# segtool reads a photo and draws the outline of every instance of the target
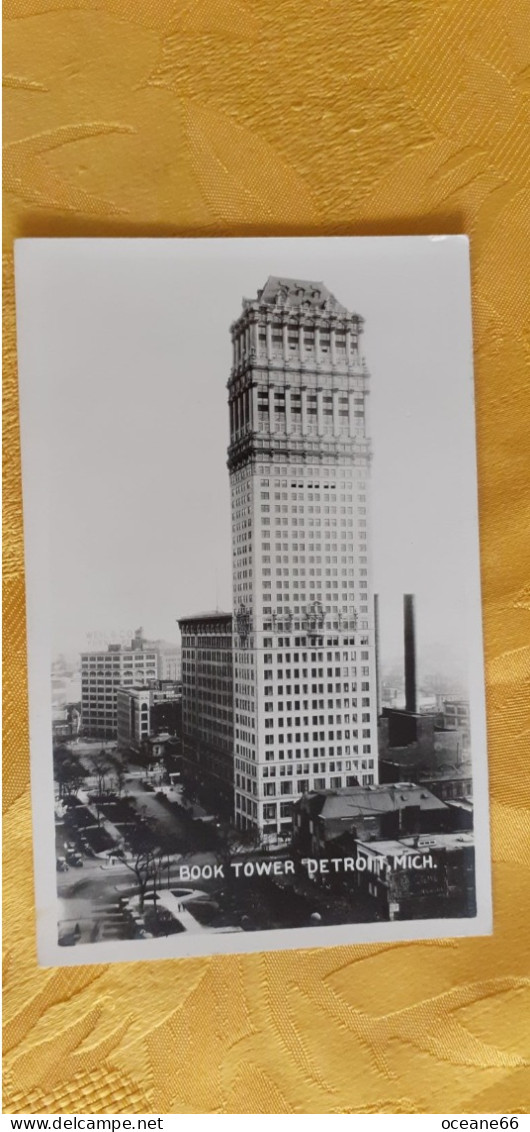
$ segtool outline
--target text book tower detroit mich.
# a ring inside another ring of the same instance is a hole
[[[270,277],[255,300],[244,300],[242,313],[232,326],[233,365],[229,382],[230,440],[228,459],[231,488],[233,569],[235,820],[239,828],[254,831],[264,840],[290,834],[292,804],[303,792],[377,783],[377,722],[375,649],[368,524],[369,443],[366,432],[367,371],[360,349],[363,318],[346,310],[321,282]]]

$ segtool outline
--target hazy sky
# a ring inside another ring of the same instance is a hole
[[[270,274],[323,280],[341,303],[365,317],[364,351],[371,374],[369,420],[374,456],[372,472],[372,532],[374,587],[381,595],[383,653],[390,659],[401,651],[401,600],[404,591],[416,593],[420,653],[427,657],[433,645],[456,653],[465,651],[466,598],[478,585],[472,368],[466,242],[461,238],[292,240],[25,240],[18,253],[19,330],[28,346],[22,353],[25,381],[42,383],[49,392],[49,462],[54,648],[66,651],[86,647],[88,632],[124,631],[142,625],[149,636],[177,639],[176,619],[181,615],[215,607],[231,609],[229,484],[225,458],[228,439],[227,383],[231,362],[229,325],[240,313],[242,296],[253,297]]]

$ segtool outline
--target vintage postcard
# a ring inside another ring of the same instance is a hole
[[[39,963],[49,966],[490,933],[492,927],[468,239],[460,235],[404,238],[224,239],[26,239],[16,244],[16,286],[24,503],[36,912]]]

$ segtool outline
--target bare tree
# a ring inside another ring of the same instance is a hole
[[[139,901],[140,911],[144,911],[145,898],[150,884],[155,892],[155,905],[156,903],[156,894],[157,880],[159,876],[159,863],[156,849],[146,847],[132,852],[132,856],[129,860],[125,856],[124,861],[125,866],[134,874],[139,892]]]
[[[136,826],[130,833],[128,838],[132,855],[129,860],[125,857],[124,862],[126,866],[135,876],[138,886],[141,912],[144,908],[145,896],[150,885],[155,895],[155,907],[156,905],[156,891],[159,886],[160,870],[160,850],[152,823],[142,814]],[[143,807],[145,814],[147,808]]]

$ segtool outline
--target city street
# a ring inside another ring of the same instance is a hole
[[[121,757],[123,777],[118,794],[114,793],[113,770],[108,768],[105,787],[92,762],[102,752],[99,745],[82,741],[76,745],[87,775],[78,793],[78,805],[69,805],[57,823],[57,857],[69,862],[68,870],[56,872],[59,903],[59,938],[64,945],[183,932],[249,931],[368,919],[374,913],[308,882],[307,878],[254,876],[251,880],[230,868],[230,862],[252,860],[252,846],[240,844],[235,831],[224,827],[175,790],[161,789],[163,770],[134,769]],[[89,856],[90,844],[106,837],[109,848]],[[179,898],[183,887],[191,882],[194,890],[188,902]],[[156,866],[156,847],[165,854]],[[142,889],[146,898],[143,910],[140,906]],[[103,786],[104,793],[96,803],[95,796]],[[189,876],[194,869],[204,873]],[[156,881],[151,873],[157,868]]]

